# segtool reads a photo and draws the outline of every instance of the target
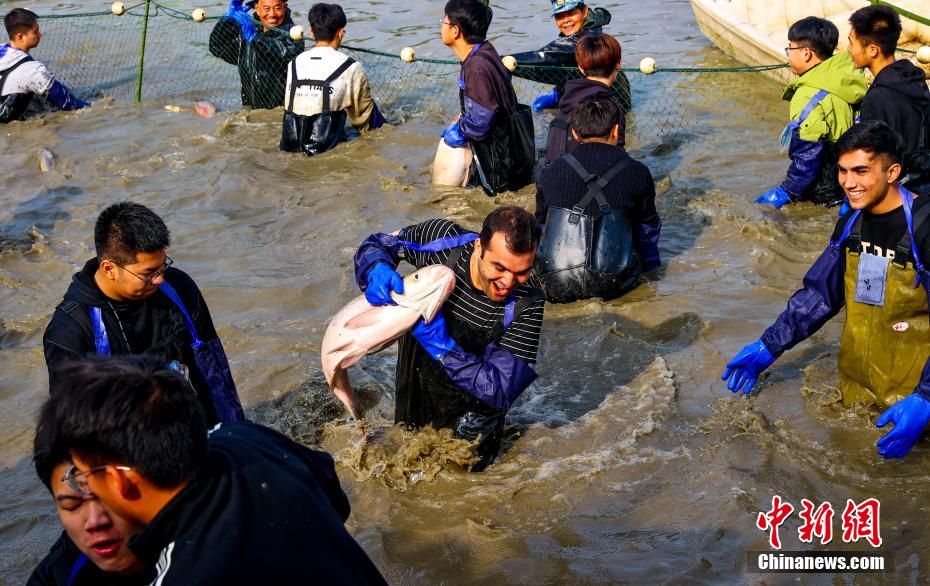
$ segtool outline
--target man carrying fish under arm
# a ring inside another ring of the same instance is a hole
[[[522,208],[510,206],[497,209],[484,220],[480,236],[446,220],[432,219],[392,234],[378,233],[365,238],[355,255],[356,279],[371,305],[392,304],[391,292],[403,293],[403,281],[395,269],[401,259],[418,268],[439,263],[454,269],[456,286],[441,310],[429,324],[420,320],[410,333],[400,339],[397,365],[395,421],[413,427],[428,425],[453,428],[455,436],[478,442],[479,463],[471,468],[478,472],[494,461],[502,441],[505,412],[536,377],[534,369],[544,310],[544,297],[538,280],[531,274],[541,230],[534,216]]]

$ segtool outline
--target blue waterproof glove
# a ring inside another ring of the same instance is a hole
[[[930,417],[930,401],[915,393],[902,399],[883,412],[875,424],[879,428],[883,427],[890,422],[894,422],[894,428],[877,441],[878,453],[886,458],[900,458],[907,454],[919,439]]]
[[[445,320],[441,311],[427,324],[421,317],[417,322],[412,331],[414,337],[427,352],[431,356],[437,361],[450,351],[457,346],[456,342],[448,336]]]
[[[244,5],[245,0],[231,0],[227,12],[224,16],[231,17],[237,12],[248,10]]]
[[[392,290],[399,294],[404,294],[403,280],[400,275],[386,263],[379,261],[370,271],[367,276],[368,283],[365,292],[366,299],[371,305],[375,306],[391,304],[392,305],[396,304],[390,294]]]
[[[443,131],[441,135],[446,145],[453,148],[462,148],[468,145],[467,140],[462,132],[461,128],[458,121],[455,121],[446,128]]]
[[[776,357],[770,353],[760,339],[743,348],[727,365],[721,380],[727,381],[727,388],[733,392],[739,392],[745,383],[744,393],[749,395],[762,372],[776,361]]]
[[[546,109],[556,108],[558,106],[559,98],[557,91],[554,88],[550,93],[544,94],[535,99],[532,104],[532,109],[536,112]]]
[[[780,186],[778,186],[758,196],[753,202],[757,204],[765,204],[770,205],[778,209],[791,202],[790,196],[786,190]]]
[[[243,37],[250,44],[257,34],[252,15],[243,8],[233,11],[231,4],[230,11],[226,13],[228,17],[234,20],[239,24]]]

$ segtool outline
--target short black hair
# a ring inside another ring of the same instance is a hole
[[[820,59],[825,60],[832,56],[837,46],[839,38],[838,28],[831,21],[817,17],[811,16],[800,20],[791,25],[788,32],[789,41],[811,49]]]
[[[857,150],[862,150],[870,153],[875,158],[880,158],[884,160],[884,165],[886,169],[893,164],[902,162],[903,156],[902,140],[896,131],[885,122],[878,120],[869,120],[858,124],[854,125],[841,136],[836,143],[836,151],[839,156]]]
[[[98,260],[110,259],[121,265],[133,264],[137,254],[141,252],[150,253],[168,248],[170,244],[170,232],[161,218],[150,209],[138,203],[125,201],[109,205],[98,217],[95,227],[95,247]]]
[[[4,16],[4,25],[10,40],[13,40],[14,36],[19,33],[27,33],[35,26],[38,21],[38,16],[33,12],[27,9],[21,8],[14,8]]]
[[[466,42],[474,44],[485,40],[493,17],[493,10],[481,0],[450,0],[445,4],[444,15],[451,24],[459,28]]]
[[[900,17],[894,10],[889,7],[881,5],[870,5],[857,10],[851,15],[849,22],[857,37],[863,45],[873,44],[879,47],[882,54],[887,57],[894,55],[902,29]]]
[[[571,115],[571,127],[580,139],[593,138],[608,138],[614,126],[620,124],[621,112],[614,100],[607,99],[605,100],[592,100],[579,102],[573,107]]]
[[[487,249],[493,234],[499,232],[503,233],[508,250],[515,254],[524,254],[535,251],[541,235],[541,229],[537,220],[533,214],[518,206],[503,206],[495,210],[485,218],[480,234],[480,241],[483,249]]]
[[[68,451],[54,445],[54,428],[42,424],[40,419],[40,423],[37,427],[34,442],[33,462],[38,476],[46,487],[51,491],[51,479],[54,468],[62,463],[70,463],[71,459]]]
[[[54,375],[49,398],[42,407],[37,427],[35,446],[56,453],[68,453],[86,460],[89,465],[117,464],[131,467],[155,486],[164,489],[175,488],[192,479],[207,456],[207,429],[204,411],[186,379],[155,357],[143,355],[113,357],[91,357],[62,364]],[[42,460],[44,473],[46,458],[36,453],[37,461]]]
[[[340,5],[334,4],[317,3],[312,6],[308,15],[308,19],[314,39],[317,41],[329,42],[333,40],[338,30],[345,28],[347,24],[347,20],[344,12]]]

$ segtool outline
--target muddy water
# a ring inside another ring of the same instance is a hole
[[[539,378],[511,410],[505,454],[483,475],[461,472],[471,456],[466,446],[432,430],[414,433],[392,428],[393,351],[366,358],[350,375],[365,396],[374,433],[364,442],[326,391],[317,353],[327,319],[358,292],[352,277],[352,253],[364,235],[442,216],[475,228],[496,203],[534,204],[532,188],[491,201],[478,192],[431,189],[427,170],[443,120],[439,116],[414,118],[313,160],[277,152],[280,112],[223,112],[213,119],[165,111],[161,102],[138,105],[105,99],[92,110],[8,126],[0,135],[6,171],[0,178],[0,481],[0,584],[21,583],[60,530],[49,497],[32,472],[29,457],[34,417],[48,384],[40,345],[44,326],[75,270],[92,254],[92,221],[105,204],[128,197],[157,209],[173,231],[172,258],[201,284],[251,417],[334,454],[353,509],[348,526],[391,583],[760,583],[795,583],[795,577],[745,573],[746,551],[767,548],[767,537],[754,524],[776,493],[799,508],[801,499],[831,502],[836,510],[833,548],[842,548],[839,517],[847,499],[880,498],[882,551],[893,554],[894,570],[884,575],[856,576],[855,583],[924,583],[929,450],[921,445],[903,462],[882,462],[875,455],[874,414],[844,412],[834,406],[838,319],[778,363],[753,399],[733,398],[719,379],[724,362],[772,321],[829,236],[833,214],[804,204],[779,212],[753,206],[750,198],[776,182],[787,164],[776,146],[784,109],[777,85],[755,75],[666,76],[655,97],[674,95],[684,121],[659,136],[632,137],[631,149],[656,175],[665,267],[657,276],[621,300],[547,307],[539,360]],[[608,3],[629,63],[651,54],[663,65],[733,65],[698,32],[687,1]],[[406,44],[445,58],[435,38],[442,2],[415,0],[350,7],[349,16],[368,21],[348,31],[355,45],[395,50]],[[492,37],[503,53],[539,46],[553,31],[538,2],[519,0],[498,9]],[[799,549],[797,514],[782,529],[787,549]],[[807,574],[799,583],[849,583],[854,577]],[[42,148],[56,154],[51,171],[38,169]]]

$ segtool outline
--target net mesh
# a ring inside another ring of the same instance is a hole
[[[283,95],[283,69],[305,42],[292,40],[287,29],[266,29],[256,22],[257,38],[247,45],[241,38],[239,26],[221,26],[225,18],[212,16],[199,23],[188,13],[152,2],[128,6],[122,15],[105,12],[40,16],[43,41],[32,53],[81,98],[93,100],[106,95],[118,100],[132,100],[171,102],[209,100],[225,111],[241,108],[243,80],[250,86],[252,105],[280,105]],[[673,135],[690,136],[710,133],[703,121],[712,111],[718,114],[748,88],[761,83],[764,73],[785,68],[784,64],[765,67],[704,68],[661,68],[649,76],[634,68],[624,68],[616,96],[628,110],[627,135],[632,142],[644,142]],[[457,78],[460,65],[458,61],[420,58],[406,63],[396,54],[356,47],[342,47],[345,52],[362,63],[368,75],[373,96],[391,123],[415,117],[446,121],[459,110]],[[577,67],[519,66],[512,80],[521,103],[527,103],[578,73]],[[237,48],[239,65],[232,65],[210,53],[218,46]],[[548,114],[537,120],[537,131],[548,126]],[[775,103],[780,117],[784,107]]]

